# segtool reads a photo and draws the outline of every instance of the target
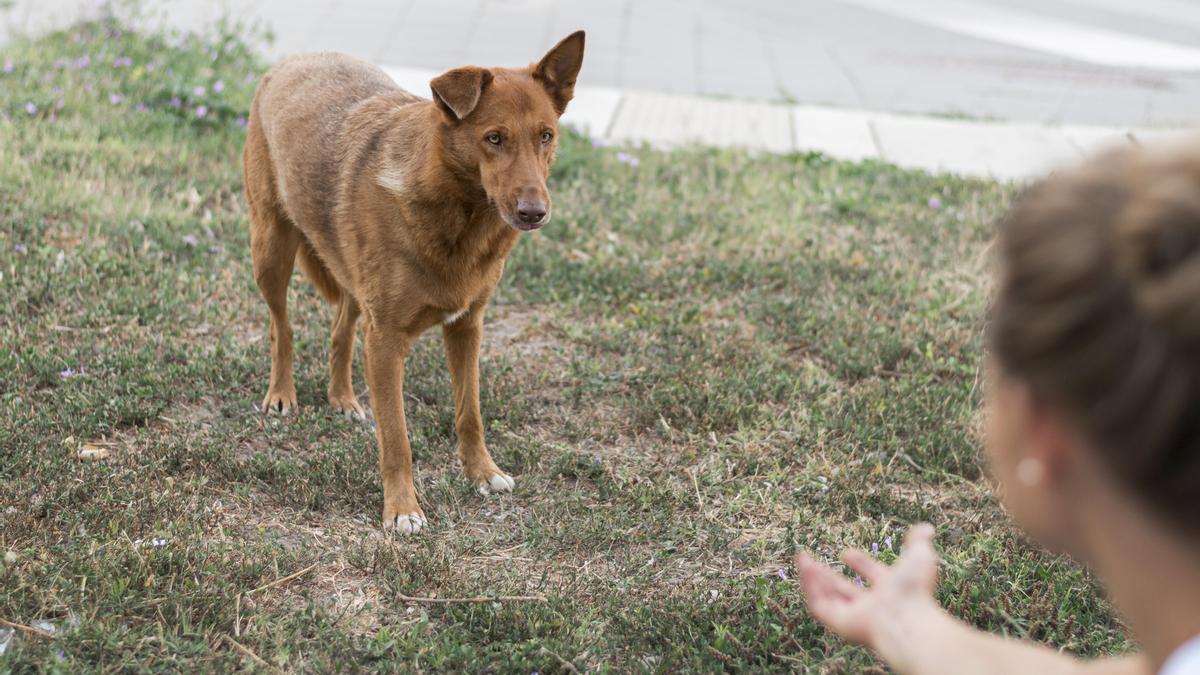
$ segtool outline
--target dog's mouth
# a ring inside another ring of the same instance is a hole
[[[549,219],[548,215],[547,217],[540,221],[533,223],[515,222],[509,221],[509,225],[522,232],[529,232],[537,230],[544,226],[544,225]]]

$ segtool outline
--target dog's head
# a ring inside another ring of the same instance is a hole
[[[546,183],[557,145],[558,121],[572,97],[584,50],[584,31],[579,31],[562,40],[537,63],[521,69],[464,67],[452,70],[431,81],[433,99],[443,113],[443,142],[447,160],[461,173],[478,180],[489,200],[506,223],[522,232],[538,229],[550,220],[550,198]]]

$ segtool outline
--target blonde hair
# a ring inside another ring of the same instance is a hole
[[[1070,416],[1115,478],[1166,519],[1194,534],[1200,533],[1200,146],[1186,151],[1156,152],[1129,149],[1102,156],[1075,170],[1053,176],[1029,188],[1002,225],[998,241],[1001,270],[989,323],[989,345],[1001,367],[1029,385],[1037,397],[1058,406]]]

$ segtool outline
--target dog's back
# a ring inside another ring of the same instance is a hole
[[[304,212],[290,214],[298,224],[323,226],[336,190],[338,171],[332,160],[349,152],[340,133],[352,110],[367,99],[389,93],[400,102],[416,102],[424,99],[401,90],[384,71],[365,61],[339,53],[318,53],[290,57],[271,68],[261,82],[251,107],[251,124],[258,126],[249,133],[260,133],[266,147],[280,202],[289,210]]]
[[[363,154],[363,134],[343,132],[355,109],[383,94],[391,105],[402,105],[426,100],[400,89],[386,73],[368,62],[343,54],[327,52],[288,57],[270,69],[261,80],[251,107],[245,156],[248,199],[264,202],[266,208],[278,207],[304,236],[299,259],[307,275],[327,297],[337,288],[323,278],[332,271],[345,282],[345,271],[334,253],[341,247],[333,227],[333,214],[339,191],[340,161]],[[309,242],[327,252],[319,262],[309,249]]]

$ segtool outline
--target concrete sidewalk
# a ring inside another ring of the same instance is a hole
[[[1008,180],[1028,179],[1112,145],[1175,140],[1200,120],[1200,33],[1200,10],[1182,13],[1174,0],[1145,0],[1133,9],[1113,0],[1043,0],[1034,13],[1026,0],[710,0],[222,0],[152,0],[130,20],[143,27],[201,28],[224,15],[271,26],[278,39],[266,52],[270,59],[292,52],[331,49],[355,54],[384,66],[406,88],[426,96],[433,76],[458,64],[526,64],[572,28],[588,29],[586,66],[566,120],[595,138],[619,143],[670,146],[693,143],[770,152],[818,151],[843,160],[877,159],[910,168]],[[14,9],[0,17],[0,44],[6,32],[36,32],[101,13],[104,0],[16,0]],[[1179,68],[1154,70],[1145,65],[1160,62]],[[966,119],[963,112],[1004,121]]]
[[[1042,175],[1055,167],[1077,161],[1108,148],[1133,144],[1176,142],[1191,135],[1188,131],[1073,125],[1045,125],[1026,123],[987,122],[901,115],[842,108],[761,103],[634,91],[580,85],[563,121],[596,140],[667,147],[695,144],[782,153],[816,151],[841,160],[876,159],[907,168],[1002,180],[1024,180]],[[439,73],[433,70],[383,66],[403,88],[428,96],[429,81]]]

